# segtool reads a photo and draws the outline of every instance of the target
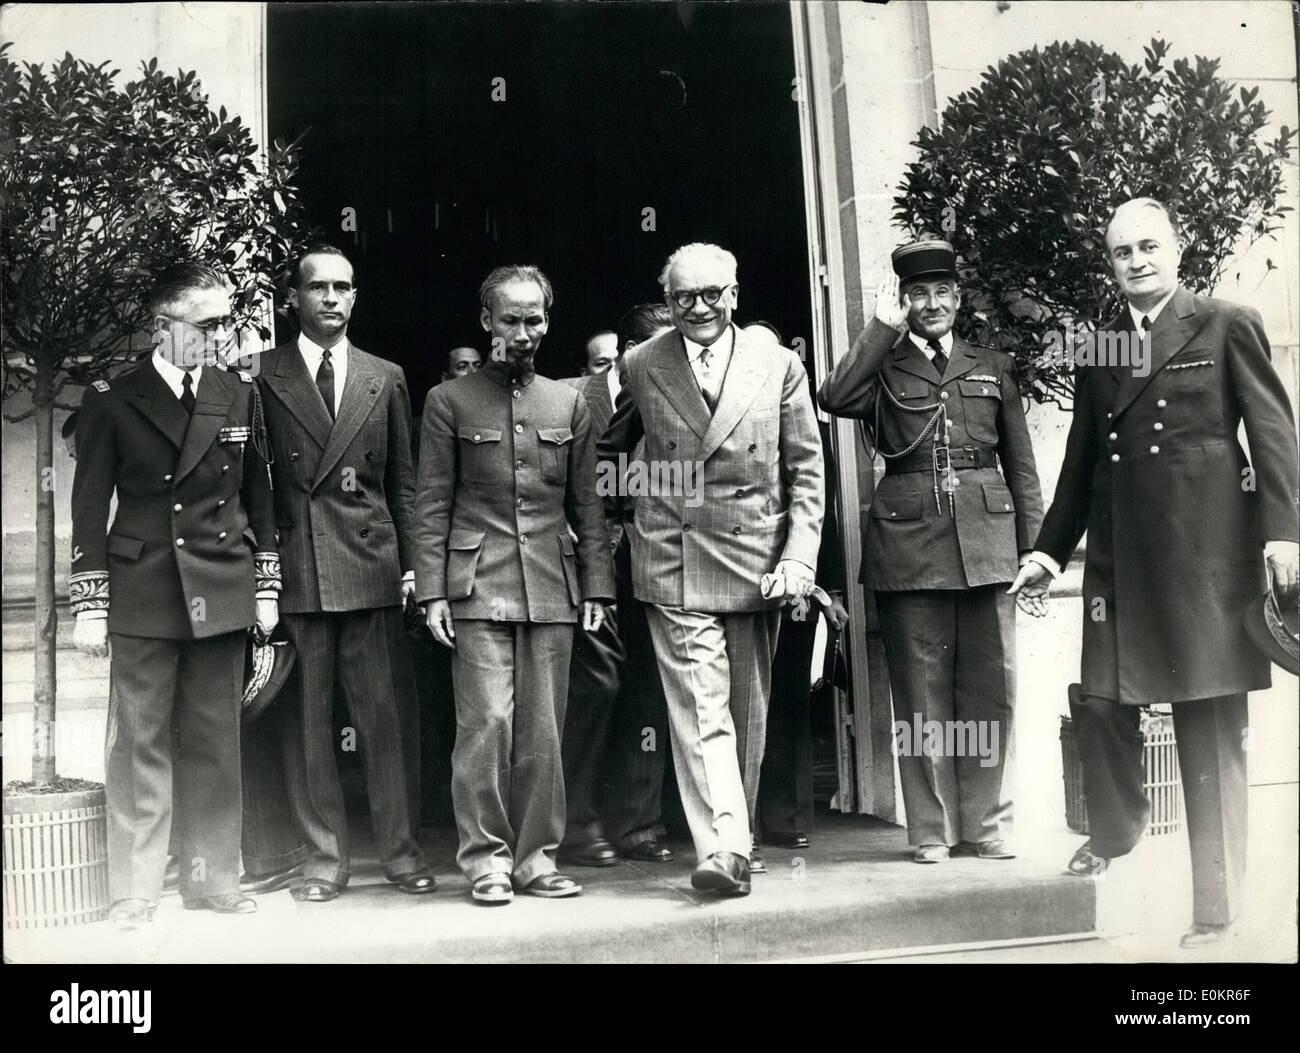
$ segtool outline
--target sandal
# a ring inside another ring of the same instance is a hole
[[[503,873],[487,874],[475,881],[472,890],[472,896],[475,901],[492,905],[510,903],[513,899],[514,894],[509,876]]]
[[[521,890],[525,893],[545,898],[559,898],[579,895],[582,891],[582,886],[572,878],[558,873],[553,873],[538,876]]]

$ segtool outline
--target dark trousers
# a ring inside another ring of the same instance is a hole
[[[817,625],[817,610],[814,606],[802,622],[784,614],[773,666],[771,695],[768,711],[766,741],[758,793],[759,828],[766,833],[809,833],[813,827],[813,756],[810,708],[811,664]]]
[[[561,729],[564,723],[574,625],[566,623],[546,624],[464,619],[455,622],[456,644],[452,665],[457,721],[456,741],[452,759],[452,796],[459,837],[457,863],[470,882],[492,873],[511,873],[519,886],[556,870],[555,857],[565,829],[565,791],[561,758]]]
[[[619,633],[617,611],[615,605],[605,605],[605,621],[597,632],[587,632],[579,625],[575,629],[569,672],[568,695],[562,738],[562,761],[567,813],[564,844],[580,845],[608,836],[602,816],[604,786],[602,780],[609,752],[611,723],[617,701],[625,656]]]
[[[346,885],[350,874],[350,852],[345,804],[335,751],[343,749],[358,749],[365,772],[373,837],[387,877],[393,878],[425,868],[426,863],[415,840],[410,804],[413,787],[406,775],[406,757],[413,744],[403,742],[404,723],[397,698],[396,675],[398,636],[402,627],[400,606],[341,612],[283,615],[284,629],[297,651],[300,692],[296,704],[282,707],[282,739],[287,799],[308,850],[303,876]],[[352,725],[335,741],[333,706],[336,686],[341,693]]]
[[[954,845],[1007,838],[1011,832],[1012,808],[1010,780],[1014,742],[1015,664],[1015,604],[1002,584],[958,590],[878,591],[875,595],[892,685],[895,736],[910,844]],[[936,722],[938,739],[927,735],[927,722]]]
[[[175,800],[175,848],[180,862],[181,894],[190,899],[238,892],[241,819],[239,725],[246,634],[242,631],[198,640],[152,639],[113,633],[110,700],[106,740],[106,787],[111,902],[134,897],[156,903],[161,893]],[[173,716],[178,738],[173,746]]]
[[[1233,921],[1239,910],[1246,863],[1247,815],[1247,759],[1242,743],[1249,713],[1246,694],[1177,702],[1172,709],[1186,812],[1193,877],[1193,919],[1196,924],[1225,925]],[[1139,707],[1071,691],[1070,708],[1082,766],[1092,848],[1096,855],[1111,858],[1129,853],[1147,827],[1149,807],[1143,786],[1143,744]]]

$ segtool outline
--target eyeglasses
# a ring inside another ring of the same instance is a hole
[[[680,290],[669,294],[670,299],[682,310],[689,310],[694,306],[697,297],[702,299],[707,306],[715,306],[720,300],[725,291],[736,283],[730,283],[722,287],[711,286],[700,290]]]

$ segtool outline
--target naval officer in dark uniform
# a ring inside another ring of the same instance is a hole
[[[597,496],[594,439],[585,399],[569,385],[535,375],[533,360],[546,329],[553,296],[549,280],[534,266],[495,268],[481,286],[481,324],[493,338],[493,353],[482,371],[431,389],[425,405],[415,503],[416,594],[436,642],[452,649],[457,731],[452,760],[452,796],[459,836],[457,860],[477,902],[495,904],[510,902],[515,889],[549,899],[580,894],[579,883],[557,872],[555,858],[567,824],[561,746],[575,622],[594,633],[603,623],[603,606],[614,600],[613,570],[601,499]]]
[[[230,288],[224,275],[205,265],[188,262],[161,275],[149,297],[156,348],[151,357],[110,381],[95,381],[82,400],[72,501],[71,605],[78,648],[102,656],[112,644],[106,773],[111,921],[126,929],[150,920],[162,889],[174,800],[182,894],[185,908],[251,914],[257,904],[238,892],[241,815],[239,730],[246,633],[255,620],[268,634],[277,622],[280,579],[270,481],[255,387],[249,375],[215,368],[216,356],[232,335]],[[114,492],[118,509],[110,527],[108,519]],[[173,746],[173,715],[179,736]]]
[[[878,289],[874,319],[819,389],[819,404],[831,414],[865,419],[870,438],[886,460],[886,474],[876,491],[866,532],[863,583],[874,592],[889,665],[902,787],[915,861],[939,863],[958,845],[983,858],[1010,859],[1012,746],[1015,687],[1015,606],[1007,591],[1043,520],[1040,487],[1011,356],[967,343],[951,331],[960,302],[954,249],[945,241],[924,240],[898,248],[891,257],[895,274]]]

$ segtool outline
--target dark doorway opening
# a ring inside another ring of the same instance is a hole
[[[538,370],[554,378],[577,375],[589,335],[614,326],[627,307],[662,298],[657,277],[667,254],[688,241],[712,241],[729,249],[739,258],[739,324],[765,319],[778,327],[788,346],[812,346],[805,205],[790,11],[785,4],[268,4],[269,134],[289,140],[307,131],[298,181],[313,224],[354,259],[359,295],[349,335],[361,347],[405,368],[417,417],[456,345],[489,346],[479,323],[478,286],[492,266],[536,262],[553,281],[556,299]],[[451,819],[449,750],[456,730],[447,657],[419,630],[409,637],[421,704],[422,813],[425,821]],[[353,753],[342,763],[352,805],[364,808],[363,782]],[[814,730],[833,755],[834,729]],[[293,335],[292,324],[281,322],[280,340]]]
[[[764,318],[777,324],[788,343],[810,335],[807,246],[789,8],[784,4],[365,4],[351,5],[268,5],[269,133],[288,139],[308,130],[299,181],[314,222],[356,261],[359,300],[350,333],[359,346],[404,365],[417,414],[428,388],[439,380],[450,347],[487,345],[478,321],[478,285],[492,266],[514,262],[539,264],[555,284],[556,304],[537,366],[547,376],[576,375],[585,339],[637,302],[660,299],[657,275],[668,252],[687,241],[714,241],[734,251],[740,262],[740,322]],[[344,209],[354,209],[356,231],[343,231]]]

